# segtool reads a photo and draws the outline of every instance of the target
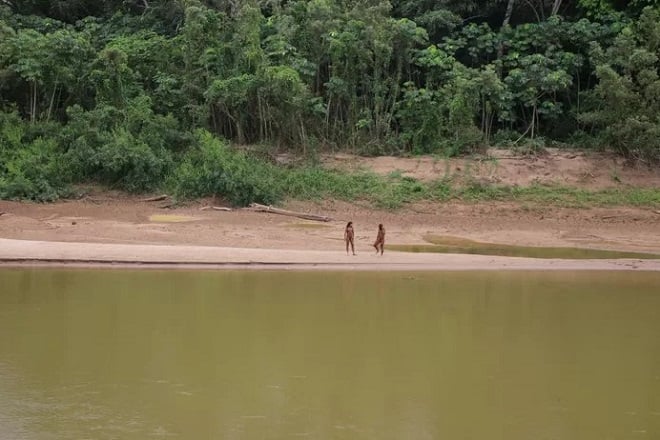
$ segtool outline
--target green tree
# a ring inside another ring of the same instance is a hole
[[[582,114],[582,120],[598,129],[606,141],[623,154],[634,159],[648,163],[660,161],[660,46],[660,12],[657,8],[646,7],[643,11],[638,21],[623,29],[611,47],[603,48],[594,44],[594,57],[597,63],[596,72],[599,82],[589,96],[592,110]]]

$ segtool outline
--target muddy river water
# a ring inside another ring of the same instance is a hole
[[[620,272],[459,272],[392,273],[345,272],[56,270],[0,269],[0,439],[151,439],[476,439],[493,440],[562,439],[660,439],[660,273]]]

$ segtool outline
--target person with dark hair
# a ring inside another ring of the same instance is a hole
[[[346,226],[344,234],[344,239],[346,243],[346,250],[347,256],[349,253],[349,244],[352,251],[353,255],[356,255],[354,247],[354,233],[353,224],[350,220]]]
[[[376,253],[377,255],[380,250],[380,254],[383,255],[384,250],[385,236],[385,229],[382,224],[378,224],[378,232],[376,240],[373,246],[376,248]]]

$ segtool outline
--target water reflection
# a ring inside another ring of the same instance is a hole
[[[426,235],[423,240],[433,244],[392,244],[387,246],[388,250],[417,253],[446,253],[469,254],[535,258],[592,259],[660,259],[660,255],[651,253],[632,252],[570,247],[535,247],[479,242],[463,238],[446,236]]]

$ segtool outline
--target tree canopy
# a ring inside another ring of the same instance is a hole
[[[25,159],[37,150],[44,164],[54,157],[67,163],[68,179],[93,179],[130,189],[141,190],[163,180],[200,139],[199,129],[238,144],[257,144],[303,152],[325,148],[344,149],[364,154],[399,153],[465,154],[494,143],[535,147],[551,142],[610,147],[631,158],[653,164],[660,158],[660,7],[657,0],[580,0],[572,3],[559,0],[145,0],[0,0],[0,187],[26,173]]]

